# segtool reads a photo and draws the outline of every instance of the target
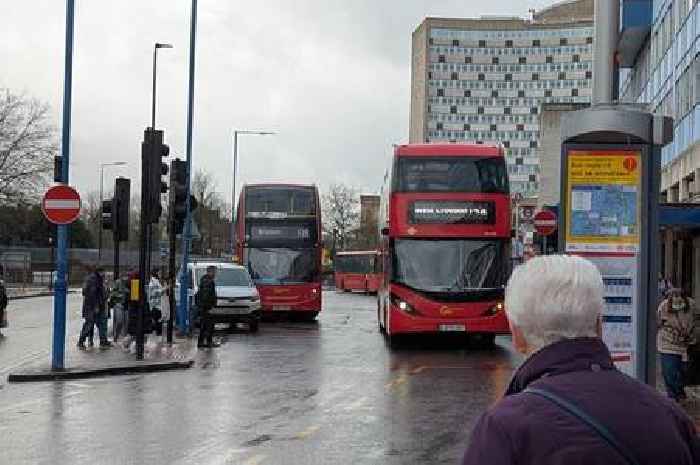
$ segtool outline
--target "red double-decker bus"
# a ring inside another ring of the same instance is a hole
[[[289,312],[305,320],[314,320],[321,310],[322,303],[321,288],[322,255],[321,236],[321,211],[318,191],[315,185],[257,184],[243,186],[238,205],[236,232],[236,255],[240,263],[247,267],[260,293],[263,315],[275,312]]]
[[[378,251],[344,251],[342,252],[337,252],[333,263],[336,289],[346,291],[359,291],[369,293],[375,293],[379,290],[380,274],[378,270]]]
[[[396,146],[390,175],[385,176],[379,224],[380,228],[383,278],[378,296],[378,319],[380,329],[394,342],[397,336],[414,333],[460,332],[478,335],[483,343],[491,344],[498,333],[507,333],[509,329],[503,308],[504,290],[510,271],[510,199],[507,173],[503,150],[500,146],[473,144],[416,144]]]

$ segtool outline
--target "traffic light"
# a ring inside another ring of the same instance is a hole
[[[181,234],[184,228],[186,218],[187,180],[187,163],[179,159],[176,159],[171,162],[170,173],[169,208],[171,219],[171,226],[176,234]],[[190,195],[190,211],[196,210],[197,206],[197,202],[194,196]]]
[[[54,167],[53,180],[58,183],[61,182],[62,178],[62,169],[63,157],[59,155],[55,156],[54,157]]]
[[[114,225],[113,218],[113,200],[102,200],[101,219],[102,229],[107,230],[112,230]]]
[[[167,192],[168,188],[162,177],[168,174],[168,167],[162,160],[169,155],[169,147],[163,143],[163,131],[146,128],[144,135],[144,140],[142,144],[142,170],[144,193],[146,201],[144,215],[146,222],[153,224],[158,223],[160,217],[162,213],[161,195]]]
[[[130,179],[120,177],[115,180],[113,203],[114,218],[113,225],[114,241],[128,241],[129,231],[130,196]]]

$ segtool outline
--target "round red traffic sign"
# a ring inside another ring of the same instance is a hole
[[[543,210],[534,215],[534,225],[535,229],[540,235],[547,236],[552,234],[557,228],[557,216],[552,212],[548,210]]]
[[[69,224],[77,220],[80,215],[81,202],[79,194],[74,188],[64,185],[58,185],[51,188],[46,192],[42,201],[42,210],[47,220],[54,224],[63,225]]]

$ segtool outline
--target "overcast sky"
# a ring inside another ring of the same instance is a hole
[[[553,2],[548,0],[199,0],[193,157],[195,169],[203,168],[216,174],[217,191],[229,199],[231,186],[233,128],[277,130],[278,136],[244,136],[239,139],[240,168],[239,182],[280,181],[313,182],[325,186],[332,182],[345,182],[365,191],[378,190],[392,143],[407,142],[410,87],[410,41],[411,33],[425,16],[471,17],[496,14],[526,16],[528,8],[540,8]],[[138,179],[142,131],[150,123],[152,49],[155,41],[172,43],[175,49],[159,51],[157,126],[163,129],[172,154],[184,157],[185,144],[190,0],[76,0],[71,172],[71,182],[83,193],[99,188],[99,162],[121,160],[129,162],[128,168],[110,168],[107,185],[118,174]],[[65,0],[0,0],[2,23],[0,34],[0,85],[50,102],[57,127],[60,123],[63,79]]]

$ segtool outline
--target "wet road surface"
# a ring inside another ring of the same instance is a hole
[[[244,464],[458,464],[472,426],[482,411],[500,396],[520,358],[512,353],[509,338],[498,338],[495,349],[479,351],[462,349],[461,341],[422,340],[392,352],[377,331],[375,297],[331,292],[324,293],[324,309],[317,324],[282,322],[262,324],[259,334],[224,334],[222,347],[197,353],[195,367],[190,370],[62,383],[5,384],[6,373],[19,364],[49,356],[50,340],[51,298],[39,298],[14,302],[10,315],[12,328],[0,346],[0,463],[15,464]],[[70,345],[79,329],[79,297],[70,297]]]

